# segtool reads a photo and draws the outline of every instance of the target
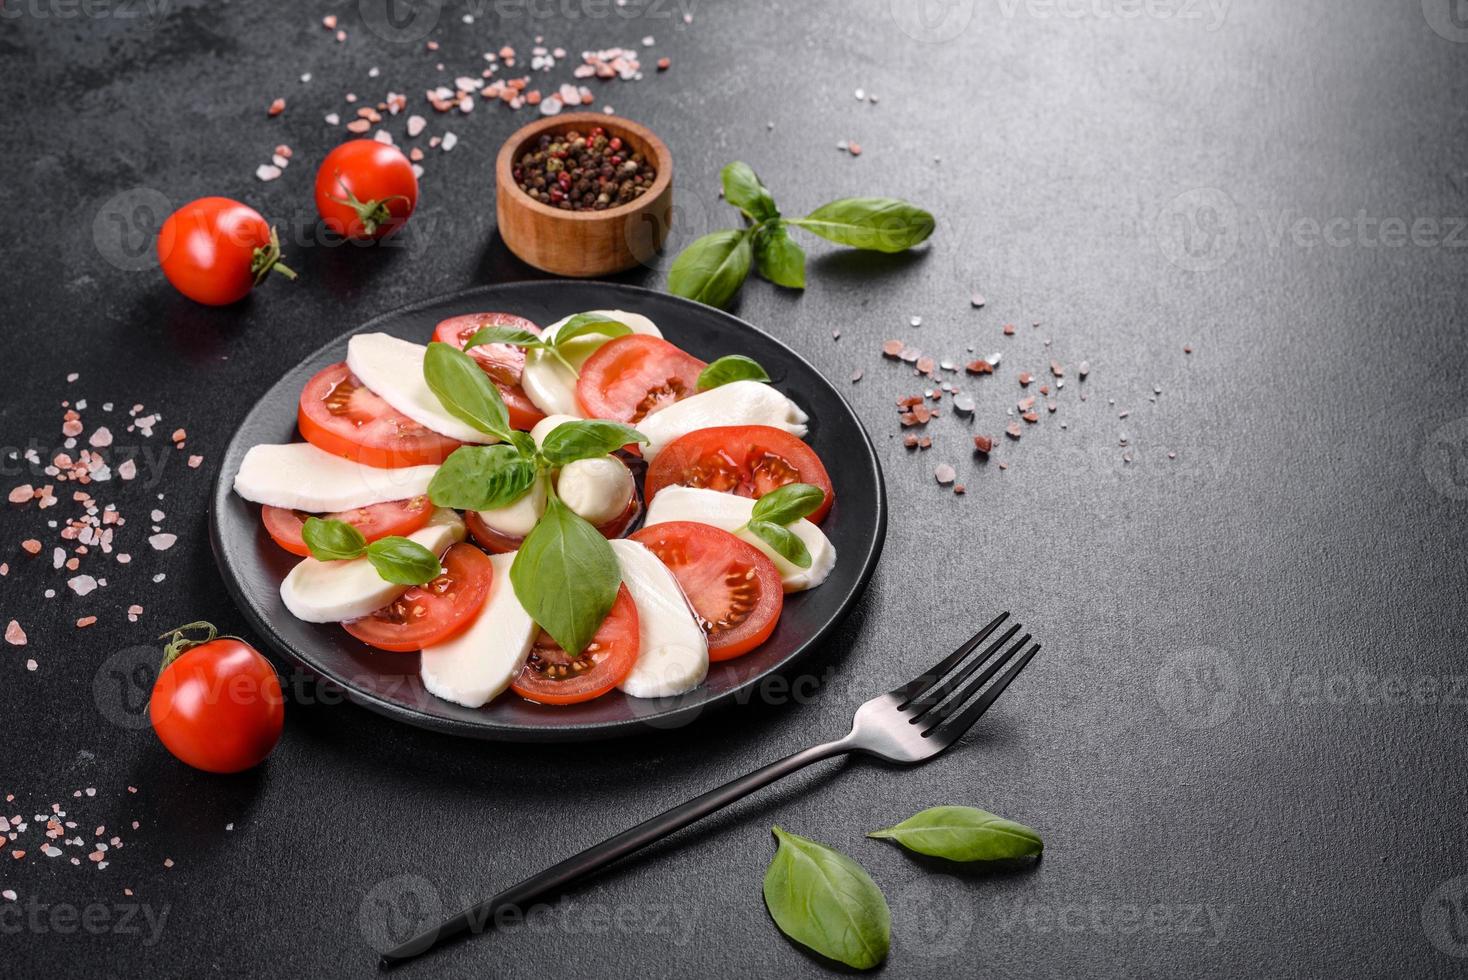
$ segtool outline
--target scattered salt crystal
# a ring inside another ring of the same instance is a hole
[[[97,429],[92,435],[89,440],[89,444],[95,448],[105,448],[111,445],[113,441],[113,437],[109,429],[104,426]]]
[[[940,485],[947,485],[953,483],[956,478],[956,471],[952,465],[944,463],[937,466],[934,471],[935,478]]]
[[[909,322],[912,327],[920,327],[923,321],[921,316],[914,315],[910,317]]]
[[[166,577],[165,573],[160,572],[153,576],[152,580],[155,584],[164,581]]]
[[[7,643],[14,646],[24,646],[27,642],[27,635],[17,620],[11,619],[5,631],[4,637]]]
[[[452,132],[448,132],[443,135],[441,143],[441,148],[443,152],[449,152],[457,145],[458,139],[457,135]]]
[[[24,484],[11,490],[8,498],[10,503],[19,504],[30,501],[35,495],[34,488],[29,484]]]
[[[89,594],[98,587],[98,582],[93,576],[84,574],[75,576],[67,581],[67,585],[79,596],[85,596]]]
[[[340,122],[340,115],[335,112],[325,114],[324,120],[328,125],[337,126]]]
[[[117,472],[120,478],[124,480],[133,480],[136,476],[136,461],[133,459],[128,459],[121,462],[117,468]]]
[[[28,659],[26,663],[26,669],[31,672],[37,671],[38,666],[37,662],[33,659]]]
[[[17,900],[17,894],[15,890],[11,889],[6,889],[2,892],[0,892],[0,896],[2,896],[7,900],[12,902]]]
[[[267,182],[274,180],[280,177],[282,172],[281,168],[272,164],[262,164],[256,168],[255,174],[260,181]]]
[[[544,99],[540,105],[540,113],[545,116],[553,116],[559,114],[563,108],[563,104],[558,95],[553,95]]]
[[[150,545],[156,550],[161,551],[165,551],[172,547],[176,542],[177,536],[171,533],[164,532],[151,535],[148,539]]]
[[[418,136],[422,132],[426,125],[426,119],[420,115],[414,115],[410,116],[407,120],[406,129],[407,134],[410,138]]]
[[[191,468],[198,468],[201,464],[204,458],[200,455],[190,455],[187,461],[187,465]]]

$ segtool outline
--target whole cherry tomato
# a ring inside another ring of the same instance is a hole
[[[242,639],[219,636],[214,626],[200,622],[173,630],[161,671],[149,698],[150,722],[161,741],[176,758],[197,769],[217,773],[236,773],[256,766],[270,754],[281,735],[284,718],[284,701],[278,676],[269,661]],[[187,632],[208,631],[204,639],[190,639]]]
[[[205,197],[184,205],[165,220],[157,239],[157,253],[166,278],[184,295],[206,305],[226,305],[242,299],[273,270],[295,280],[296,274],[282,263],[278,236],[257,211],[237,201],[221,197]]]
[[[400,228],[414,211],[418,195],[418,183],[411,161],[396,147],[368,139],[359,139],[344,143],[329,153],[317,171],[315,186],[315,200],[318,211],[327,229],[346,238],[364,240],[380,238]]]

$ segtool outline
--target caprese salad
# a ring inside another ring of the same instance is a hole
[[[355,639],[383,651],[420,652],[420,676],[430,694],[476,708],[507,692],[547,706],[579,703],[618,689],[636,698],[682,695],[704,682],[710,662],[742,656],[767,641],[790,593],[818,587],[835,566],[835,549],[821,528],[834,502],[834,489],[819,456],[805,443],[807,417],[754,360],[734,353],[707,364],[671,343],[648,317],[616,309],[576,314],[544,328],[509,313],[483,313],[449,318],[422,345],[378,332],[352,336],[345,360],[321,370],[304,385],[297,410],[301,442],[251,447],[234,477],[234,492],[260,505],[262,526],[276,545],[301,558],[279,585],[284,608],[305,622],[339,624]]]

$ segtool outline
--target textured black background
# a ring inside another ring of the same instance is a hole
[[[905,1],[742,4],[691,0],[691,26],[667,3],[639,22],[594,2],[503,8],[449,4],[435,29],[445,73],[417,40],[395,44],[367,29],[365,4],[170,3],[161,11],[8,0],[0,28],[3,125],[5,445],[55,447],[63,397],[124,406],[143,401],[206,458],[196,472],[171,453],[160,486],[103,485],[130,516],[132,566],[108,565],[108,587],[82,600],[16,546],[52,515],[5,505],[0,617],[24,623],[32,643],[0,655],[0,789],[26,817],[61,801],[89,839],[94,823],[125,834],[107,869],[0,857],[0,884],[46,906],[134,902],[170,911],[159,942],[109,931],[69,935],[6,918],[0,940],[7,975],[365,975],[385,910],[484,895],[593,839],[764,761],[842,731],[854,704],[932,661],[998,608],[1013,609],[1047,649],[964,749],[911,772],[852,762],[805,773],[604,876],[539,932],[519,927],[451,949],[403,975],[593,976],[826,975],[771,925],[758,894],[774,822],[847,850],[874,874],[894,907],[890,976],[1451,976],[1466,966],[1464,805],[1465,482],[1464,201],[1468,25],[1442,2],[1027,3],[995,0],[932,6],[924,28]],[[715,196],[717,168],[736,156],[755,164],[789,212],[852,192],[907,195],[941,217],[930,248],[881,259],[813,247],[811,286],[802,297],[752,281],[737,311],[784,338],[845,386],[879,442],[895,505],[886,554],[867,598],[818,666],[828,681],[812,698],[750,708],[635,741],[563,749],[473,744],[411,731],[351,707],[292,706],[283,743],[259,772],[222,780],[184,770],[145,732],[122,727],[99,665],[165,626],[202,616],[239,629],[207,549],[205,504],[211,464],[255,394],[326,338],[392,306],[473,284],[530,277],[494,236],[491,155],[527,114],[489,107],[429,126],[461,135],[453,154],[433,153],[406,248],[367,250],[311,244],[309,186],[315,162],[339,136],[320,121],[349,88],[374,101],[391,88],[422,112],[424,88],[483,66],[478,54],[507,42],[527,52],[536,33],[573,52],[654,37],[672,72],[598,87],[598,100],[655,127],[675,152],[687,234],[728,218]],[[174,295],[155,271],[123,269],[158,206],[214,192],[247,200],[283,226],[300,283],[273,282],[240,308],[208,312]],[[1018,368],[1090,359],[1089,402],[1067,387],[1058,410],[983,467],[964,449],[968,427],[946,416],[932,426],[936,447],[912,459],[897,440],[891,400],[920,386],[876,351],[891,336],[946,356],[1006,351],[1002,376],[979,383],[979,429],[1000,432]],[[1037,868],[993,873],[932,869],[861,835],[927,804],[978,803],[1039,828],[1048,846]],[[155,491],[180,544],[160,556],[141,543]],[[278,141],[294,147],[297,161],[272,185],[251,176]],[[937,462],[955,463],[970,493],[955,498],[931,477]],[[1437,221],[1403,243],[1371,221]],[[351,33],[339,46],[318,23],[330,11]],[[1335,220],[1331,243],[1311,239],[1310,224]],[[279,120],[263,112],[277,94],[291,103]],[[841,138],[863,143],[860,159],[834,149]]]

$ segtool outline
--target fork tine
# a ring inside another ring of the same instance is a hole
[[[938,736],[950,744],[964,734],[987,711],[1019,673],[1023,670],[1040,650],[1042,645],[1035,643],[1009,667],[1007,671],[972,704],[954,718],[952,714],[979,690],[988,678],[981,677],[967,687],[946,709],[933,714],[941,716],[934,725],[922,733],[923,737]],[[994,665],[995,670],[1023,644],[1018,644]]]
[[[899,688],[890,693],[901,700],[899,708],[903,707],[915,697],[919,695],[942,677],[990,635],[1009,615],[1007,611],[1001,613],[991,622],[947,657],[928,671]]]
[[[1003,649],[1021,628],[1020,624],[1015,623],[985,649],[940,684],[913,701],[907,708],[910,722],[915,723],[926,713],[944,701],[995,654]],[[986,679],[993,676],[994,671],[1008,658],[1008,653],[984,675]],[[1019,648],[1032,637],[1026,632],[1018,644]]]

